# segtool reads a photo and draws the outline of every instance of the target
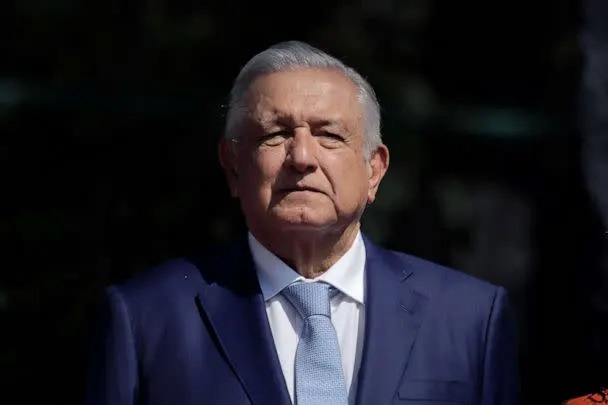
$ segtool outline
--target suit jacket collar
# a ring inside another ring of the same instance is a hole
[[[282,372],[265,310],[264,300],[257,279],[253,263],[246,241],[242,242],[225,254],[217,255],[218,259],[204,265],[202,272],[204,280],[197,297],[199,307],[203,320],[215,336],[217,344],[236,374],[253,404],[258,405],[268,404],[287,405],[291,403]]]
[[[391,403],[408,362],[412,348],[422,321],[427,299],[412,288],[414,269],[404,267],[403,261],[399,260],[396,253],[382,249],[364,237],[367,257],[366,266],[366,318],[364,342],[358,384],[357,405],[376,403]]]
[[[216,341],[240,380],[253,404],[291,404],[268,322],[263,298],[247,242],[243,240],[232,249],[210,260],[202,258],[199,267],[204,279],[197,297],[203,321],[215,335]],[[413,269],[404,267],[395,254],[378,247],[363,234],[366,251],[366,280],[365,303],[366,319],[364,343],[358,379],[357,405],[376,403],[390,403],[397,390],[399,382],[404,371],[421,322],[426,301],[426,297],[416,292],[409,281],[413,275]]]

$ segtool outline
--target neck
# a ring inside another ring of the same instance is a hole
[[[299,231],[287,232],[256,232],[254,235],[259,242],[276,255],[298,273],[304,277],[310,279],[317,277],[325,272],[345,254],[352,245],[358,233],[360,226],[358,222],[339,232],[305,232]]]

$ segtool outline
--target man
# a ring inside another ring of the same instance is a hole
[[[203,253],[198,257],[171,261],[121,285],[109,287],[97,345],[93,350],[86,404],[189,404],[324,405],[412,403],[515,404],[518,396],[516,340],[504,289],[417,258],[380,248],[360,232],[360,219],[367,204],[373,203],[389,162],[389,150],[381,143],[379,107],[372,88],[359,74],[328,54],[301,42],[284,42],[254,56],[241,70],[232,90],[225,137],[220,142],[219,155],[232,195],[239,199],[249,232],[247,239],[232,246]]]

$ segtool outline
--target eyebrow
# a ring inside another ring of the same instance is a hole
[[[342,121],[340,120],[325,119],[321,120],[317,120],[313,119],[314,120],[311,120],[314,126],[315,125],[320,127],[333,126],[338,127],[344,129],[345,127]]]
[[[275,117],[268,119],[259,120],[258,122],[261,126],[265,127],[269,127],[275,125],[288,126],[293,125],[293,120],[291,117],[287,116],[276,115]],[[317,127],[325,127],[329,126],[333,127],[337,127],[343,130],[347,129],[346,128],[342,121],[338,119],[326,119],[312,118],[308,120],[312,126]]]

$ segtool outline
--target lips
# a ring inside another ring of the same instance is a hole
[[[308,186],[296,186],[292,187],[287,187],[280,190],[285,193],[303,191],[308,191],[312,192],[323,193],[324,192],[319,189],[314,187]]]

